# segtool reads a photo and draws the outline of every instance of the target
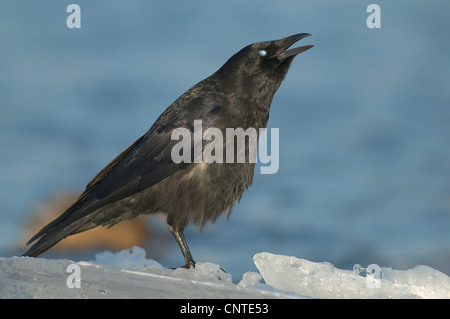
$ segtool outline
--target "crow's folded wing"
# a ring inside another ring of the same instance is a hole
[[[172,131],[178,127],[184,127],[191,131],[193,137],[193,120],[201,119],[205,128],[213,125],[227,101],[224,97],[211,94],[206,94],[192,99],[183,106],[178,106],[176,102],[161,115],[148,132],[136,141],[99,172],[87,185],[85,190],[74,204],[61,215],[42,229],[30,240],[28,244],[42,237],[25,255],[36,255],[35,251],[44,251],[63,238],[78,231],[87,221],[86,216],[105,206],[138,193],[168,177],[176,171],[190,165],[190,163],[173,163],[171,156],[172,147],[180,141],[171,139]],[[38,244],[42,241],[47,242],[40,250]]]

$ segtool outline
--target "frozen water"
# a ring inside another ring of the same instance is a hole
[[[207,281],[216,282],[218,281],[222,284],[232,284],[232,275],[227,273],[216,264],[205,262],[207,263],[197,262],[194,268],[188,269],[182,268],[178,268],[174,270],[168,270],[167,275],[179,278],[184,278],[192,280],[201,281]]]
[[[195,268],[187,269],[180,268],[175,270],[164,268],[158,263],[145,257],[145,251],[138,247],[126,250],[117,253],[105,252],[96,255],[94,260],[87,262],[75,262],[68,260],[56,260],[22,257],[0,258],[0,298],[242,298],[304,298],[304,296],[316,298],[450,298],[450,277],[427,266],[418,266],[404,271],[370,265],[366,268],[356,265],[353,270],[341,270],[326,262],[314,262],[294,257],[264,253],[255,254],[254,260],[259,272],[246,272],[238,284],[231,282],[232,275],[224,272],[219,265],[210,263],[197,263]],[[70,274],[68,266],[78,265],[80,288],[70,288],[67,284]],[[266,283],[260,283],[262,278]]]
[[[77,262],[69,260],[56,260],[40,258],[18,257],[0,258],[0,298],[169,298],[296,298],[300,297],[291,293],[275,290],[265,285],[266,289],[259,287],[232,284],[232,275],[224,272],[219,265],[208,263],[197,263],[195,268],[189,269],[180,268],[175,270],[164,268],[158,263],[145,257],[145,251],[137,246],[130,250],[126,250],[116,253],[106,252],[96,255],[94,260]],[[79,266],[79,277],[80,288],[70,288],[67,283],[70,274],[68,266]],[[249,276],[248,282],[256,282],[255,276]]]
[[[81,273],[80,288],[71,288],[66,284],[69,275],[66,271],[67,267],[75,262],[68,260],[52,260],[40,258],[13,257],[11,258],[0,258],[0,299],[11,298],[192,298],[237,298],[241,299],[256,298],[299,298],[293,294],[271,289],[259,289],[242,287],[219,279],[207,280],[198,277],[194,281],[183,274],[174,275],[175,271],[168,269],[147,268],[153,271],[124,270],[111,266],[82,262],[75,264],[80,266]],[[166,271],[172,275],[157,274],[157,271]]]
[[[326,262],[312,262],[304,259],[267,253],[259,253],[254,256],[254,261],[266,284],[281,290],[293,292],[300,295],[322,298],[450,298],[450,277],[428,266],[418,266],[405,271],[371,265],[364,269],[357,265],[351,270],[341,270]]]
[[[146,258],[146,254],[145,249],[135,246],[129,250],[123,250],[117,253],[113,253],[108,251],[102,252],[95,255],[95,259],[90,262],[92,263],[113,266],[123,270],[142,271],[150,271],[153,273],[171,277],[182,278],[193,280],[208,281],[222,281],[222,283],[231,283],[232,275],[225,272],[217,264],[196,262],[196,267],[192,269],[179,268],[175,269],[166,269],[156,261]]]
[[[262,280],[262,276],[258,273],[254,272],[246,272],[241,280],[238,284],[239,286],[246,287],[250,287],[258,285],[261,281]]]
[[[94,263],[112,266],[126,270],[142,270],[148,268],[164,269],[164,267],[156,261],[150,259],[146,259],[146,254],[145,249],[135,246],[129,250],[123,250],[117,253],[113,253],[109,251],[100,252],[95,255],[95,259],[90,262]]]

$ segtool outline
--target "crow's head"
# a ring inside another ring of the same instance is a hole
[[[308,45],[295,48],[289,49],[293,44],[302,39],[311,35],[307,33],[301,33],[277,40],[258,42],[247,46],[231,57],[218,72],[222,73],[226,73],[239,79],[241,74],[248,82],[258,81],[263,83],[267,80],[276,85],[275,91],[286,75],[292,61],[296,55],[313,47],[313,45]]]

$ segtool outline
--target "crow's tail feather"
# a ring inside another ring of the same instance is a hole
[[[68,224],[66,223],[56,224],[54,227],[48,228],[52,223],[45,227],[27,243],[27,245],[39,238],[40,239],[24,253],[23,256],[36,257],[49,249],[55,245],[60,241],[65,238],[69,236],[92,228],[97,226],[90,220],[89,216],[85,216],[85,217],[74,221]]]

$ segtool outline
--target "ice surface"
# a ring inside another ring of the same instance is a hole
[[[39,258],[20,257],[0,258],[0,298],[235,298],[239,299],[256,298],[302,298],[306,297],[321,298],[450,298],[450,277],[427,266],[417,266],[412,269],[404,271],[388,268],[362,267],[356,264],[353,270],[341,270],[326,262],[314,262],[294,257],[264,253],[255,254],[254,260],[259,272],[246,272],[237,285],[232,282],[232,275],[224,272],[219,265],[208,263],[197,263],[194,269],[164,269],[158,262],[145,258],[145,251],[137,246],[129,250],[125,250],[117,253],[105,252],[97,254],[93,260],[86,262],[75,262],[68,260],[54,260]],[[67,271],[69,265],[79,266],[80,288],[70,288],[67,283],[72,273]]]
[[[354,270],[341,270],[326,262],[312,262],[304,259],[267,253],[259,253],[254,256],[254,261],[266,284],[281,290],[293,292],[300,295],[322,298],[450,298],[450,277],[428,266],[417,266],[412,269],[404,271],[372,265],[371,269],[364,269],[355,264]]]
[[[175,269],[166,269],[156,261],[146,258],[145,249],[135,246],[129,250],[123,250],[117,253],[114,253],[107,251],[96,254],[94,259],[90,263],[113,266],[121,269],[124,271],[130,270],[135,271],[150,271],[155,274],[164,275],[170,277],[204,281],[221,281],[221,283],[231,283],[232,275],[227,273],[221,269],[219,265],[207,263],[196,262],[196,267],[192,269],[179,268]]]
[[[100,252],[95,255],[95,258],[92,262],[97,264],[108,265],[112,266],[126,270],[142,270],[148,268],[164,269],[164,267],[156,261],[150,259],[146,259],[146,253],[144,249],[136,246],[129,250],[123,250],[117,253],[113,253],[109,251]]]
[[[164,268],[158,263],[150,259],[146,259],[144,250],[138,247],[134,247],[130,250],[125,250],[117,253],[105,252],[96,255],[94,260],[77,262],[66,260],[55,260],[40,258],[18,257],[0,258],[0,299],[5,298],[237,298],[241,299],[256,298],[298,298],[299,296],[274,289],[266,285],[258,286],[253,285],[259,280],[256,275],[250,275],[246,277],[247,284],[238,285],[231,283],[232,275],[224,272],[219,265],[208,263],[197,263],[194,269],[170,269]],[[80,288],[69,288],[67,282],[72,273],[66,271],[69,265],[79,266],[80,272]]]

